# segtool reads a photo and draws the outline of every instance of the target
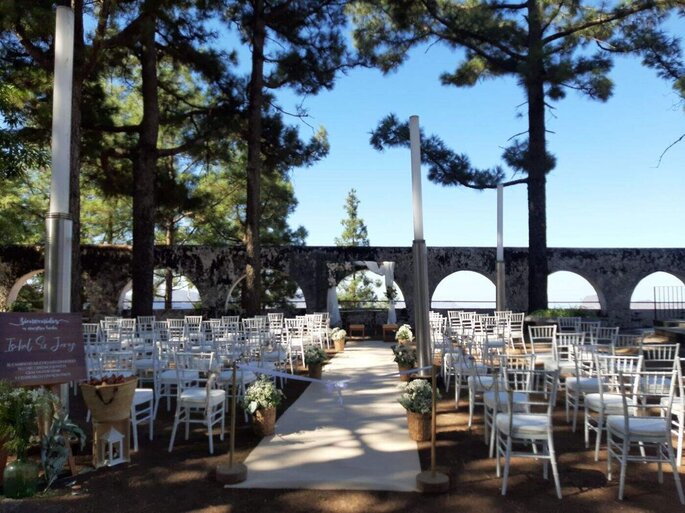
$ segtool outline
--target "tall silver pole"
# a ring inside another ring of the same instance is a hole
[[[496,310],[506,310],[505,281],[505,268],[503,244],[503,184],[497,185],[497,241],[496,264]]]
[[[412,251],[414,266],[414,313],[417,348],[418,364],[421,368],[433,365],[431,355],[430,342],[428,282],[427,261],[427,249],[423,233],[422,191],[421,182],[421,167],[419,120],[418,116],[411,116],[409,121],[411,157],[414,236]],[[420,376],[429,377],[431,372],[421,371]]]
[[[74,41],[74,17],[72,9],[67,6],[58,6],[56,10],[55,55],[53,102],[52,139],[52,168],[49,211],[46,220],[45,285],[44,294],[44,310],[51,313],[70,312],[72,221],[69,214],[69,191],[71,128],[73,66]],[[62,385],[60,393],[63,406],[68,412],[68,385]]]
[[[44,308],[46,312],[70,312],[70,296],[72,224],[69,214],[69,179],[71,132],[72,90],[74,35],[74,17],[72,9],[66,6],[58,6],[56,10],[55,54],[53,105],[52,136],[52,169],[49,211],[46,222],[47,235],[46,239],[45,272],[45,291]]]

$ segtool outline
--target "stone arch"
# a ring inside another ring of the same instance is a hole
[[[631,310],[650,309],[654,308],[654,303],[655,299],[653,295],[653,287],[658,285],[646,285],[658,278],[664,286],[685,287],[685,280],[674,273],[665,271],[658,270],[645,275],[636,283],[632,290],[630,298],[630,304]],[[650,286],[649,297],[636,297],[636,295],[646,295],[645,286]]]
[[[603,295],[595,284],[580,273],[566,270],[559,270],[548,274],[548,306],[551,308],[557,307],[566,308],[576,308],[576,307],[602,310],[606,310],[606,301]],[[585,297],[575,302],[570,296],[576,294],[580,295],[584,292],[592,292],[598,297],[596,302],[584,304]],[[557,297],[559,293],[556,289],[560,287],[564,287],[570,290],[566,293],[567,297]],[[558,281],[562,281],[561,286]]]
[[[465,269],[462,269],[451,273],[443,278],[436,286],[431,297],[431,308],[438,309],[463,309],[467,308],[486,309],[494,309],[496,301],[496,290],[494,280],[489,276],[479,272]],[[467,294],[473,294],[473,297],[456,298],[454,295],[463,292],[457,292],[459,286],[472,290]],[[481,287],[477,292],[473,289],[477,287]]]
[[[28,282],[32,278],[40,274],[40,273],[44,273],[44,269],[38,269],[27,273],[17,279],[8,292],[6,301],[7,309],[9,310],[17,299],[18,295],[20,291]]]
[[[305,303],[304,309],[309,310],[309,304],[307,300],[307,295],[302,287],[295,278],[294,278],[288,273],[282,270],[278,269],[267,268],[262,270],[279,273],[292,282],[296,287],[295,295],[300,290]],[[224,303],[224,310],[229,311],[230,300],[237,288],[246,278],[246,274],[244,273],[231,283],[231,284],[226,295]]]
[[[130,301],[129,294],[132,290],[132,280],[129,280],[120,292],[118,296],[117,307],[118,314],[122,312]],[[202,304],[202,293],[192,280],[187,275],[177,272],[172,269],[175,278],[181,278],[187,282],[188,289],[197,291],[198,298],[196,302]],[[158,292],[160,288],[165,287],[165,282],[157,285],[154,291],[155,297],[153,300],[153,310],[164,310],[164,308],[156,308],[155,305],[160,303]],[[175,309],[173,303],[176,302],[174,298],[174,292],[172,292],[172,310]],[[156,266],[155,272],[162,270]]]
[[[558,261],[553,258],[550,261],[548,277],[558,272],[564,272],[576,275],[588,282],[597,295],[600,308],[600,313],[605,314],[610,306],[605,290],[612,290],[613,277],[607,275],[606,271],[601,268],[588,254],[582,252],[574,260],[567,257]]]

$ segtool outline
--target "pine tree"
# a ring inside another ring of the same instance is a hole
[[[251,51],[251,62],[247,93],[247,127],[245,137],[247,148],[246,171],[247,177],[246,232],[246,281],[244,306],[248,316],[259,314],[262,291],[260,251],[261,187],[264,145],[268,129],[265,114],[273,110],[273,99],[268,92],[287,87],[293,89],[296,94],[308,95],[332,88],[337,73],[346,66],[347,54],[344,33],[346,24],[345,3],[334,0],[304,0],[296,2],[271,2],[264,0],[239,0],[228,3],[225,15],[228,24],[237,27],[241,38]]]
[[[347,196],[344,208],[347,217],[340,221],[343,227],[343,231],[340,238],[335,237],[335,244],[338,246],[369,247],[368,231],[363,219],[359,218],[358,209],[360,201],[357,197],[355,189],[351,189]]]
[[[347,196],[344,207],[347,216],[340,222],[344,229],[340,237],[335,238],[336,246],[368,247],[369,243],[367,226],[359,215],[358,209],[360,203],[355,189],[351,189]],[[353,308],[360,308],[372,306],[377,299],[374,286],[379,287],[380,283],[368,278],[365,273],[355,271],[349,280],[343,280],[338,286],[338,298],[345,306]]]
[[[360,49],[377,66],[385,72],[395,69],[407,58],[408,51],[415,45],[440,43],[456,51],[461,60],[455,71],[443,73],[440,78],[444,85],[470,87],[485,79],[512,75],[524,92],[527,108],[527,128],[504,152],[504,160],[514,171],[524,173],[528,190],[529,266],[529,310],[547,308],[546,176],[555,166],[555,158],[548,150],[546,114],[551,102],[563,99],[568,89],[575,90],[593,99],[604,101],[611,96],[612,83],[608,76],[612,64],[608,51],[615,44],[620,24],[632,19],[639,26],[658,36],[660,26],[674,3],[669,0],[635,0],[611,3],[556,0],[526,0],[519,2],[448,0],[358,0],[355,9],[355,41]],[[446,185],[461,183],[460,176],[437,173],[433,180]],[[667,61],[676,56],[671,48],[659,57]],[[636,44],[630,51],[640,51]]]

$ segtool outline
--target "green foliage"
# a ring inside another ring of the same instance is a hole
[[[531,316],[546,318],[571,317],[591,317],[595,316],[595,312],[593,310],[581,308],[551,308],[536,310],[530,313]]]
[[[20,387],[16,387],[5,381],[0,381],[0,439],[4,440],[4,446],[11,453],[20,458],[24,457],[29,446],[35,441],[38,434],[38,421],[39,417],[47,418],[51,416],[55,405],[58,401],[57,397],[46,389],[36,389],[30,390]]]
[[[360,202],[357,197],[355,189],[351,189],[346,198],[344,209],[347,217],[340,221],[343,227],[343,231],[340,237],[335,237],[335,245],[340,246],[365,247],[369,246],[368,234],[368,230],[363,220],[359,216],[358,210]]]
[[[48,200],[50,175],[47,171],[31,169],[11,178],[0,180],[0,210],[2,214],[0,218],[0,231],[3,235],[3,242],[9,244],[38,244],[43,242],[45,234],[45,216],[48,209]]]
[[[55,412],[52,418],[49,430],[44,435],[41,440],[41,462],[45,473],[46,489],[50,488],[68,461],[70,439],[75,438],[78,440],[81,450],[85,449],[86,436],[84,431],[77,424],[73,422],[65,412],[60,410]]]
[[[277,407],[280,405],[284,397],[283,392],[277,388],[274,382],[265,375],[260,375],[259,378],[248,387],[242,400],[244,408],[252,414],[259,409],[265,409]]]
[[[326,361],[326,353],[322,348],[318,346],[311,345],[306,348],[304,355],[304,361],[307,366],[322,363]]]
[[[392,346],[392,350],[394,355],[394,362],[398,363],[399,365],[413,367],[416,363],[417,359],[417,355],[416,350],[407,346],[403,344],[396,344]]]
[[[344,308],[370,308],[375,306],[378,299],[375,291],[376,287],[381,286],[381,280],[371,280],[365,272],[355,272],[352,275],[341,281],[337,288],[338,299]]]
[[[504,172],[499,166],[492,169],[479,169],[472,167],[469,158],[463,154],[458,154],[448,148],[438,136],[434,135],[426,137],[421,129],[421,162],[429,166],[429,180],[445,185],[461,185],[474,188],[494,187],[504,179]],[[409,148],[410,144],[408,122],[400,122],[395,114],[390,114],[384,118],[372,132],[370,142],[376,150],[382,151],[389,147],[400,147]]]
[[[363,308],[372,306],[377,299],[374,286],[380,286],[380,280],[372,280],[363,272],[354,272],[351,276],[342,281],[337,288],[338,299],[345,307],[356,308]],[[363,219],[359,217],[358,209],[360,202],[357,197],[355,189],[351,189],[346,198],[344,209],[347,215],[341,222],[343,229],[341,237],[335,237],[335,244],[338,246],[369,247],[368,231]]]
[[[407,411],[424,414],[432,412],[432,388],[429,381],[421,379],[417,379],[406,383],[401,384],[402,393],[398,401]],[[436,390],[439,397],[439,392]]]

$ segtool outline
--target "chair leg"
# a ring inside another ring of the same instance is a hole
[[[136,413],[136,407],[133,405],[131,405],[131,413],[130,411],[131,419],[131,424],[133,439],[133,448],[134,452],[138,452],[138,419]]]
[[[472,426],[473,417],[474,409],[475,405],[474,404],[476,399],[475,396],[475,391],[472,386],[469,386],[469,406],[468,427],[471,428]]]
[[[490,433],[489,450],[489,457],[492,458],[495,447],[496,438],[497,434],[497,429],[495,425],[495,421],[496,413],[493,409],[493,416],[492,425]]]
[[[512,440],[510,436],[508,436],[506,442],[506,447],[504,467],[503,475],[502,488],[502,496],[506,495],[510,466],[511,452],[512,444]]]
[[[627,460],[630,448],[629,439],[627,435],[623,440],[622,447],[622,453],[620,459],[620,469],[619,492],[618,500],[623,500],[624,495],[625,479],[626,474]]]
[[[180,414],[180,407],[177,407],[174,420],[171,437],[168,450],[170,452],[172,451],[179,422]]]
[[[205,414],[205,420],[209,442],[209,454],[213,454],[214,450],[213,445],[213,434],[211,418],[211,410],[208,410]]]
[[[587,406],[585,406],[584,411],[584,438],[585,448],[588,449],[589,447],[589,420],[590,422],[589,412]]]
[[[558,498],[562,500],[562,495],[558,470],[553,440],[551,432],[548,441],[548,451],[551,465],[552,469],[552,473]]]
[[[681,466],[683,447],[683,440],[684,428],[685,414],[681,413],[677,413],[677,449],[676,462],[679,467]]]
[[[674,458],[673,448],[670,439],[667,442],[667,452],[673,476],[674,476],[675,484],[679,499],[681,504],[685,505],[685,498],[679,473]],[[669,435],[670,438],[670,432]]]
[[[604,425],[604,416],[602,411],[600,411],[597,423],[597,434],[595,444],[595,454],[594,458],[597,462],[599,459],[599,454],[602,436],[602,433]]]

